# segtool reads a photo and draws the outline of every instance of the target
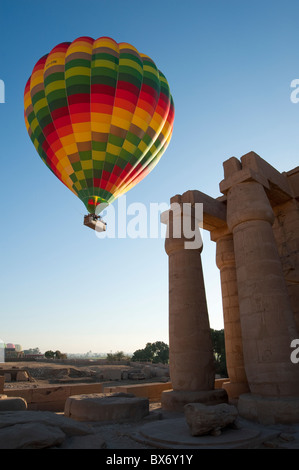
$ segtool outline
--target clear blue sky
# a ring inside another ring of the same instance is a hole
[[[167,77],[174,98],[176,113],[173,137],[170,146],[153,172],[127,195],[127,203],[168,202],[172,195],[191,189],[198,189],[214,197],[220,196],[219,183],[223,177],[222,162],[232,156],[239,157],[252,150],[281,171],[286,171],[298,165],[299,143],[299,106],[290,102],[291,81],[299,77],[299,0],[187,0],[183,1],[161,0],[79,0],[0,0],[0,78],[5,84],[5,103],[0,105],[1,206],[0,337],[5,342],[21,343],[24,348],[59,349],[64,352],[106,352],[120,350],[131,352],[157,340],[168,342],[168,262],[163,239],[98,239],[92,231],[82,225],[85,209],[82,203],[54,177],[39,158],[27,134],[23,118],[23,93],[25,84],[37,60],[59,43],[85,35],[93,37],[110,36],[118,42],[128,42],[152,58]],[[215,264],[215,247],[205,232],[203,258],[211,327],[218,329],[223,327],[219,274]]]

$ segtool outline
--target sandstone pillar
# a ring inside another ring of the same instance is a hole
[[[299,202],[293,199],[275,207],[274,211],[276,218],[273,226],[274,236],[276,240],[288,291],[291,305],[294,314],[295,322],[299,332]]]
[[[230,233],[215,237],[215,232],[211,234],[212,240],[216,241],[216,263],[220,271],[223,311],[226,358],[227,369],[230,382],[222,385],[227,392],[230,400],[238,398],[240,394],[249,392],[249,389],[244,364],[242,337],[240,318],[238,292],[236,272],[234,248],[232,234]]]
[[[264,397],[280,397],[299,396],[299,379],[298,366],[292,363],[290,359],[290,346],[292,339],[298,338],[298,332],[295,325],[293,313],[291,309],[282,268],[273,233],[272,226],[274,219],[274,214],[262,184],[248,180],[232,186],[227,193],[227,221],[229,228],[233,233],[238,289],[239,303],[245,365],[247,377],[252,394],[258,394]]]
[[[170,374],[173,390],[162,392],[162,405],[164,409],[173,410],[182,410],[184,405],[191,402],[217,403],[227,401],[227,396],[224,390],[214,390],[215,376],[213,352],[201,260],[202,247],[185,248],[187,240],[183,232],[183,217],[181,213],[169,217],[168,226],[168,232],[165,243],[165,249],[169,259],[169,324]],[[175,217],[179,218],[180,232],[179,237],[175,237],[173,231],[173,221]],[[194,219],[193,226],[195,230],[199,230]]]

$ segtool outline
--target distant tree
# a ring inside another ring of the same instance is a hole
[[[143,349],[139,349],[134,352],[132,357],[132,361],[135,362],[151,362],[152,358],[151,354],[149,354],[149,351],[145,348]]]
[[[110,361],[119,361],[128,359],[128,356],[122,351],[118,351],[115,353],[108,353],[107,356],[107,360]]]
[[[67,359],[67,354],[63,353],[62,353],[58,350],[55,351],[49,350],[45,352],[45,357],[48,359]]]
[[[121,361],[121,360],[125,359],[125,355],[123,351],[118,351],[115,353],[115,357],[117,361]]]
[[[215,367],[215,369],[216,373],[226,377],[228,376],[226,363],[225,340],[224,334],[224,330],[217,330],[211,329],[211,333],[213,348]]]
[[[45,357],[48,359],[54,359],[55,357],[55,352],[51,350],[49,350],[45,352]]]
[[[165,343],[161,341],[158,341],[154,343],[147,343],[145,349],[140,349],[135,351],[132,357],[132,361],[141,362],[148,362],[168,364],[169,360],[169,346]]]

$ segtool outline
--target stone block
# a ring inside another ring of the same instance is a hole
[[[293,192],[293,194],[295,198],[299,198],[299,167],[297,167],[293,169],[286,173],[288,180]]]
[[[161,395],[163,391],[172,389],[172,386],[171,382],[164,383],[158,382],[154,383],[142,384],[118,386],[115,391],[119,392],[128,393],[134,394],[135,396],[140,397],[148,398],[150,402],[159,402],[161,399]]]
[[[153,376],[156,377],[169,377],[169,367],[155,367],[153,371]]]
[[[268,397],[249,393],[240,395],[238,402],[238,409],[240,416],[251,421],[257,422],[264,425],[283,424],[299,424],[299,397]]]
[[[214,405],[209,406],[198,403],[191,403],[184,406],[184,414],[192,436],[199,436],[209,434],[218,435],[222,429],[229,425],[233,424],[238,416],[237,408],[231,405],[224,403],[213,406]]]
[[[114,386],[111,387],[107,386],[109,387],[104,387],[103,389],[103,393],[106,394],[115,393],[118,389],[120,387]]]
[[[146,379],[146,375],[142,372],[130,372],[128,375],[128,379],[131,380],[142,380]]]
[[[60,429],[46,426],[42,424],[29,423],[25,423],[18,426],[14,426],[3,429],[0,430],[0,449],[37,449],[46,448],[59,445],[65,440],[65,434]]]
[[[149,414],[149,400],[145,398],[136,397],[130,394],[120,394],[100,394],[80,395],[69,397],[66,401],[64,413],[65,416],[79,421],[93,422],[97,421],[106,422],[124,422],[131,421],[135,422],[140,420]]]
[[[31,449],[54,448],[91,448],[87,445],[95,446],[101,444],[101,449],[105,444],[99,435],[94,435],[93,429],[89,426],[64,417],[64,416],[50,412],[44,411],[27,411],[11,412],[12,411],[1,412],[0,429],[0,449]]]
[[[22,370],[21,370],[17,372],[16,376],[16,380],[17,382],[22,381],[29,381],[29,377],[27,372]]]
[[[231,400],[238,399],[241,394],[247,393],[250,391],[249,388],[248,384],[246,382],[234,383],[228,381],[228,382],[223,383],[222,387],[227,392],[229,400]]]
[[[215,389],[220,389],[224,383],[229,382],[230,379],[228,378],[218,378],[220,379],[215,379]]]
[[[101,371],[102,377],[103,375],[103,380],[119,381],[122,380],[123,369],[114,368],[110,368],[112,369],[104,369]]]
[[[275,188],[275,193],[276,198],[281,195],[281,200],[278,202],[282,202],[291,198],[292,197],[292,193],[289,181],[285,174],[282,174],[267,162],[254,152],[249,152],[241,157],[241,163],[243,169],[248,168],[252,169],[256,174],[263,175],[271,184],[271,188],[274,193]],[[271,199],[271,191],[269,195]]]
[[[27,409],[27,404],[25,400],[23,398],[19,397],[7,397],[0,400],[0,412],[7,411],[23,411]]]
[[[148,365],[146,365],[143,370],[143,372],[145,376],[146,379],[149,379],[153,377],[154,376],[153,372],[154,372],[152,367]]]
[[[218,390],[196,391],[198,392],[188,391],[183,391],[167,390],[162,393],[161,398],[161,403],[164,410],[171,411],[175,411],[184,412],[184,406],[189,403],[200,403],[208,405],[214,405],[222,403],[227,403],[228,397],[226,391],[222,389],[216,389]]]
[[[223,162],[224,176],[226,178],[227,178],[236,172],[241,170],[242,168],[241,162],[235,157],[232,157],[227,160]]]
[[[63,412],[66,400],[69,396],[90,393],[100,393],[103,391],[103,387],[101,383],[97,384],[74,384],[62,386],[52,386],[36,388],[25,388],[22,390],[18,390],[18,395],[25,399],[28,406],[28,410],[35,411],[46,411]],[[17,391],[11,390],[4,391],[9,396],[13,396]]]

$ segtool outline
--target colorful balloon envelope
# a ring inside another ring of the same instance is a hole
[[[109,204],[140,182],[156,165],[165,151],[172,136],[174,116],[174,106],[168,83],[164,75],[147,55],[139,53],[135,47],[127,43],[118,43],[106,36],[95,40],[89,37],[81,37],[70,43],[61,43],[37,62],[26,85],[24,94],[25,122],[30,138],[43,161],[58,178],[75,194],[83,201],[89,213],[94,214],[100,203]]]

